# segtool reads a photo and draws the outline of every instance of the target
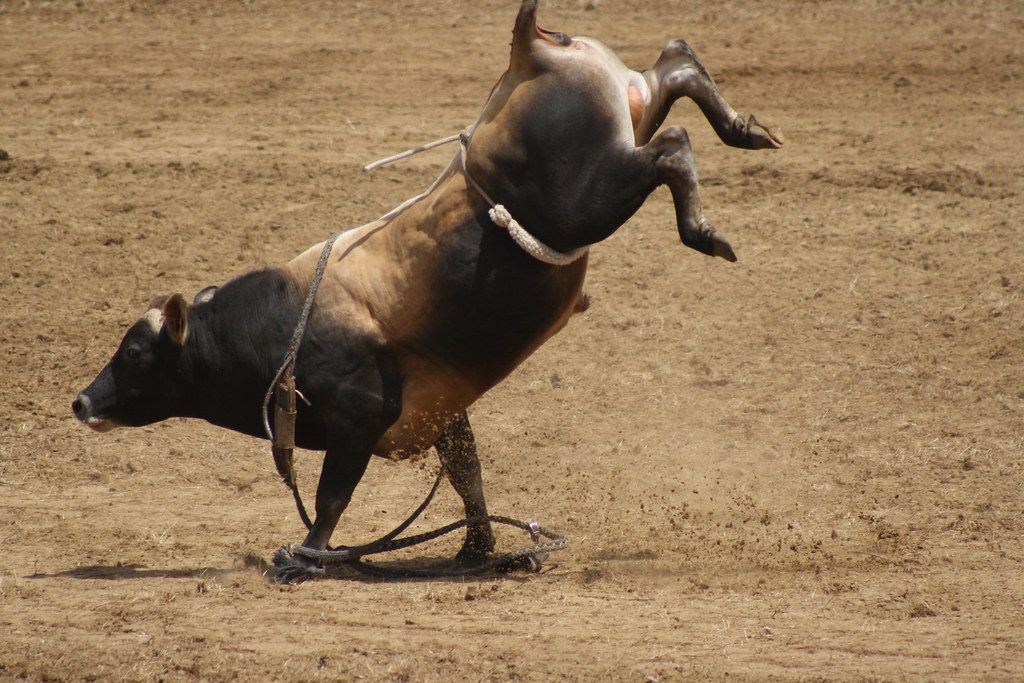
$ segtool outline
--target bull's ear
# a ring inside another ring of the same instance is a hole
[[[181,293],[174,293],[164,304],[162,310],[165,325],[169,336],[173,344],[180,346],[184,346],[188,332],[188,326],[187,321],[188,305]]]

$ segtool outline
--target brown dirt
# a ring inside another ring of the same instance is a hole
[[[542,11],[546,26],[599,36],[633,65],[647,65],[670,37],[687,36],[738,109],[768,114],[788,135],[781,152],[741,152],[720,145],[694,107],[680,104],[672,119],[690,128],[702,173],[706,212],[739,250],[736,266],[705,258],[678,245],[667,193],[659,193],[614,237],[595,249],[588,287],[595,305],[473,409],[492,510],[540,519],[571,534],[574,544],[539,575],[477,581],[381,582],[347,579],[280,588],[262,577],[272,549],[302,537],[288,494],[276,480],[265,443],[183,420],[101,436],[76,425],[68,407],[154,293],[198,290],[259,265],[280,262],[341,227],[369,220],[429,183],[445,152],[366,176],[361,163],[456,130],[473,119],[504,64],[515,2],[351,4],[0,3],[0,173],[0,368],[5,380],[0,416],[0,679],[660,679],[1024,679],[1024,523],[1021,494],[1024,483],[1024,252],[1021,248],[1024,115],[1024,11],[1018,2],[777,2],[761,3],[552,2]],[[336,538],[352,542],[385,531],[419,500],[435,471],[431,458],[414,463],[374,462]],[[452,519],[460,509],[447,489],[424,524]],[[318,456],[301,454],[301,483],[315,482]],[[423,553],[452,553],[455,541]]]

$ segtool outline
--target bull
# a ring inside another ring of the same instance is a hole
[[[334,245],[293,373],[306,402],[299,405],[294,439],[299,447],[325,452],[315,500],[315,520],[301,546],[323,551],[373,455],[400,458],[434,447],[470,518],[487,516],[481,469],[466,409],[560,330],[583,305],[588,247],[605,239],[633,215],[657,186],[669,186],[681,242],[702,253],[735,262],[735,251],[702,213],[696,167],[686,131],[677,125],[658,132],[675,100],[692,98],[725,144],[748,149],[777,148],[783,143],[778,132],[754,116],[736,112],[721,95],[705,66],[684,40],[671,40],[651,69],[631,71],[600,41],[543,29],[536,23],[537,0],[523,0],[514,25],[509,66],[492,90],[477,121],[466,129],[462,148],[428,190],[380,220],[344,233]],[[72,404],[77,419],[97,431],[150,424],[175,416],[199,418],[228,429],[262,438],[261,401],[296,324],[322,245],[317,245],[283,265],[247,273],[219,287],[204,290],[190,303],[179,293],[156,301],[128,330],[109,363]],[[469,525],[457,562],[480,563],[494,548],[491,524],[481,519]],[[301,575],[304,566],[297,557],[291,576]]]

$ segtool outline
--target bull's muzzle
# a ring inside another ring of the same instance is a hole
[[[108,419],[97,418],[94,414],[92,401],[87,394],[83,393],[78,395],[72,403],[72,410],[77,419],[83,424],[98,432],[104,432],[109,431],[117,426],[114,422]]]

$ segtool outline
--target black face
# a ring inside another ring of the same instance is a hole
[[[95,379],[73,402],[72,407],[77,419],[98,431],[106,431],[118,426],[139,426],[153,423],[171,416],[175,399],[174,372],[181,354],[181,347],[173,345],[164,327],[157,331],[145,317],[131,327],[111,360]]]

